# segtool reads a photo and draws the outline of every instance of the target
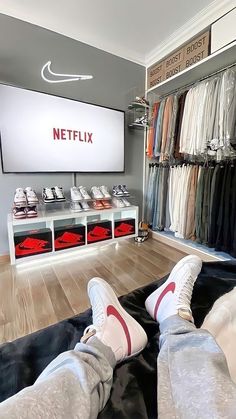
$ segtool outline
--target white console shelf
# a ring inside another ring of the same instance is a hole
[[[80,252],[80,250],[85,248],[114,241],[118,241],[122,239],[136,237],[138,234],[138,218],[139,210],[138,206],[130,206],[130,207],[106,209],[102,210],[97,210],[74,212],[70,210],[58,210],[38,213],[38,217],[25,219],[14,219],[12,214],[8,214],[8,233],[10,256],[11,265],[19,264],[23,262],[31,261],[54,256],[58,256],[67,252]],[[52,235],[52,251],[32,256],[28,256],[17,259],[15,256],[15,251],[14,234],[17,232],[21,232],[30,231],[39,228],[47,228],[51,229]],[[56,225],[66,226],[67,225],[76,225],[81,224],[85,226],[85,245],[55,251],[54,242],[54,229]],[[101,221],[105,220],[111,221],[112,227],[112,238],[93,243],[87,243],[87,223]],[[136,233],[114,238],[114,229],[115,221],[118,220],[126,219],[129,218],[135,219],[135,232]]]

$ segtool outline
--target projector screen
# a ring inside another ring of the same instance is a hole
[[[1,143],[2,165],[4,173],[61,172],[124,172],[124,112],[51,95],[0,84],[0,127]]]

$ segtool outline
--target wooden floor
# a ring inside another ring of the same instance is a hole
[[[186,255],[180,251],[151,239],[139,245],[131,239],[94,248],[80,250],[79,254],[48,263],[48,262],[37,263],[30,267],[26,265],[22,266],[12,267],[7,263],[0,264],[0,342],[10,341],[22,336],[79,313],[89,307],[89,302],[86,291],[86,287],[88,280],[95,276],[100,276],[107,280],[115,290],[118,296],[125,294],[152,281],[162,277],[170,271],[176,262]]]

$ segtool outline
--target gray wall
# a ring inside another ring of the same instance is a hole
[[[145,71],[144,67],[50,31],[0,14],[0,81],[22,87],[115,108],[125,110],[132,95],[132,89],[137,89],[141,92],[144,88]],[[126,128],[125,139],[125,174],[76,174],[76,185],[82,184],[86,186],[105,184],[110,187],[114,184],[121,183],[126,184],[137,197],[137,203],[141,206],[142,198],[143,154],[143,132],[131,132]],[[61,185],[67,191],[72,185],[74,177],[70,174],[2,174],[0,168],[0,254],[8,253],[7,228],[7,213],[11,210],[15,188],[31,186],[39,193],[43,186]],[[43,65],[50,60],[52,61],[52,70],[61,72],[68,73],[94,74],[94,79],[86,82],[75,82],[55,85],[44,82],[41,78],[40,71]],[[27,150],[25,150],[25,157],[27,160]]]

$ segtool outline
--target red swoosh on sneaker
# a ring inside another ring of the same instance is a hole
[[[161,302],[165,295],[169,292],[170,292],[174,293],[176,284],[174,283],[176,282],[172,282],[170,283],[169,283],[159,296],[156,303],[154,310],[154,318],[156,319],[157,312],[159,308]]]
[[[128,355],[131,355],[131,339],[130,335],[126,322],[114,306],[110,305],[107,308],[107,316],[113,315],[120,323],[123,329],[127,340],[128,350]]]

